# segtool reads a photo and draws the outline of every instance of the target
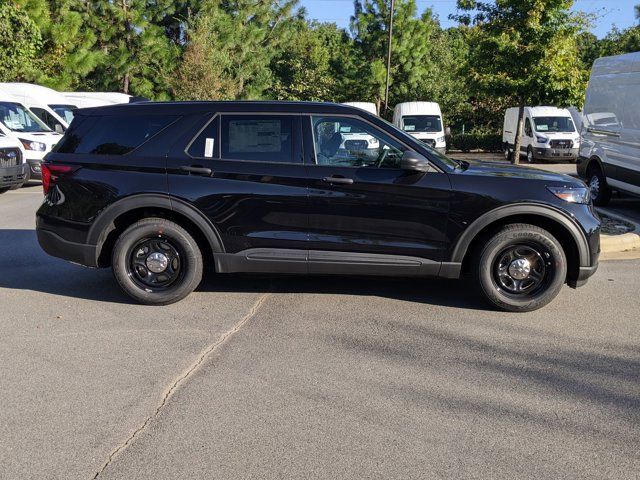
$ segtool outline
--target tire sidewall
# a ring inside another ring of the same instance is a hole
[[[508,230],[500,232],[486,243],[485,247],[481,250],[477,273],[480,286],[487,299],[494,305],[504,310],[511,311],[530,311],[538,309],[547,304],[556,297],[565,282],[567,271],[567,265],[566,256],[558,241],[550,234],[540,229],[521,228],[521,229]],[[497,287],[493,277],[493,268],[497,255],[507,247],[519,243],[535,243],[540,245],[552,255],[554,267],[545,289],[532,296],[519,299],[507,295]]]
[[[112,267],[114,275],[120,286],[130,296],[143,304],[163,305],[179,301],[191,293],[198,285],[202,278],[203,263],[201,253],[194,239],[183,229],[172,222],[160,219],[147,219],[136,223],[123,232],[116,242],[112,256]],[[133,280],[129,274],[129,256],[132,249],[141,239],[162,235],[179,249],[182,272],[181,277],[166,289],[145,289]]]

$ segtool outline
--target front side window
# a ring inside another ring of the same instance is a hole
[[[531,137],[532,137],[532,129],[530,121],[528,117],[525,121],[525,132],[526,136]]]
[[[312,117],[312,123],[317,165],[326,165],[350,167],[400,168],[404,147],[398,142],[369,124],[359,119],[348,117]]]
[[[186,152],[191,156],[197,158],[213,158],[218,156],[218,139],[218,131],[219,120],[218,117],[211,120],[191,143]]]
[[[77,108],[75,105],[63,105],[53,104],[48,106],[59,116],[67,122],[67,124],[70,124],[74,117],[73,111]]]
[[[545,133],[548,132],[575,132],[575,128],[571,117],[534,117],[535,131]]]
[[[403,129],[408,132],[425,132],[436,133],[442,131],[442,123],[439,115],[414,115],[410,116],[402,116],[403,124]]]
[[[16,132],[49,132],[50,130],[47,126],[38,119],[35,115],[20,104],[11,102],[0,102],[0,121],[10,130]]]
[[[56,151],[60,153],[92,154],[103,155],[123,155],[135,149],[176,120],[178,116],[152,115],[130,115],[122,115],[77,117],[57,146]]]
[[[265,162],[293,163],[293,117],[276,115],[227,115],[222,117],[221,132],[221,155],[223,160],[241,160]]]

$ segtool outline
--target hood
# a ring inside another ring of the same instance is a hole
[[[548,182],[550,184],[561,185],[576,187],[583,187],[586,185],[582,181],[569,175],[551,172],[532,167],[524,166],[520,166],[499,162],[491,162],[472,160],[466,162],[469,167],[462,174],[469,175],[491,177],[501,177],[519,179],[528,179]]]
[[[405,133],[409,133],[412,136],[418,139],[435,139],[438,137],[443,136],[443,132],[412,132],[408,131]]]

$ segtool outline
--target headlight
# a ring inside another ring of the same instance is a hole
[[[40,142],[23,139],[19,139],[22,144],[26,150],[37,151],[45,151],[46,149],[46,144]]]
[[[369,140],[369,144],[372,145],[378,145],[379,142],[377,138],[370,138]]]
[[[445,136],[441,136],[443,137],[438,137],[436,140],[437,143],[441,143],[445,142],[446,138]]]
[[[540,136],[536,136],[536,141],[539,143],[546,144],[549,140],[549,138]]]
[[[588,204],[590,201],[590,192],[588,188],[584,187],[547,187],[548,192],[549,191],[557,197],[563,200],[571,203],[584,204]]]

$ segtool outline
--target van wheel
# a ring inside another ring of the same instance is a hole
[[[511,162],[512,158],[512,153],[509,148],[508,144],[506,144],[503,146],[503,150],[505,158],[505,159],[507,162]]]
[[[589,177],[588,183],[593,204],[597,206],[606,206],[610,201],[612,193],[606,182],[606,178],[601,169],[596,163],[595,165],[589,168],[588,179]]]
[[[532,148],[529,146],[527,150],[527,162],[531,164],[534,163],[535,160]]]
[[[127,228],[116,241],[112,255],[112,267],[115,278],[124,292],[140,303],[151,305],[164,305],[176,302],[186,297],[198,286],[202,278],[203,264],[201,252],[196,242],[190,234],[176,223],[160,218],[148,218],[139,221]]]
[[[511,224],[505,226],[486,239],[474,254],[474,264],[473,273],[483,295],[490,304],[504,311],[517,312],[526,312],[538,309],[546,305],[556,297],[565,282],[567,271],[566,255],[557,239],[547,231],[537,226],[526,224]]]

